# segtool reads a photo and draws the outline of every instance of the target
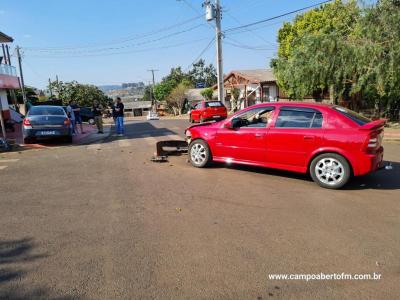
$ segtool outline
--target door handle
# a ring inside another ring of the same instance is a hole
[[[304,140],[314,140],[315,138],[315,136],[311,135],[305,135],[304,138]]]
[[[264,133],[255,133],[255,137],[258,138],[264,137]]]

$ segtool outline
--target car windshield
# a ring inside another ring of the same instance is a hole
[[[360,114],[346,108],[339,106],[334,106],[333,109],[334,109],[355,122],[359,125],[362,126],[366,124],[371,122],[371,120]]]
[[[214,101],[210,102],[206,102],[205,105],[207,107],[222,107],[223,105],[221,102],[217,101]]]
[[[64,111],[62,107],[48,107],[42,106],[44,107],[38,106],[33,106],[29,111],[29,116],[38,116],[42,115],[59,116],[63,116],[65,115]]]

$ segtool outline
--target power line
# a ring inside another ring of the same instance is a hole
[[[124,38],[102,43],[95,43],[78,46],[54,47],[24,47],[25,50],[31,50],[35,51],[44,50],[50,50],[57,51],[90,48],[100,47],[104,45],[113,44],[123,43],[137,39],[140,39],[154,35],[156,35],[162,32],[168,31],[172,29],[192,22],[196,20],[204,17],[204,15],[198,15],[196,16],[181,22],[165,27],[150,31],[146,33],[129,36]]]
[[[208,37],[206,38],[199,38],[195,40],[192,40],[174,44],[172,44],[164,46],[147,48],[131,50],[132,51],[115,52],[98,54],[94,53],[95,54],[69,55],[51,55],[47,54],[41,55],[28,55],[28,57],[35,58],[69,58],[91,57],[98,57],[111,56],[125,54],[138,53],[151,51],[156,50],[160,50],[178,47],[186,45],[190,45],[199,42],[210,39]]]
[[[234,42],[229,42],[225,40],[224,41],[225,44],[228,44],[235,47],[240,48],[251,50],[263,51],[267,51],[276,50],[276,48],[269,48],[253,46],[249,46],[241,43],[229,37],[227,37],[225,38],[231,40]]]
[[[205,26],[204,24],[200,24],[195,26],[194,26],[187,29],[171,33],[167,35],[154,39],[145,41],[138,43],[126,45],[118,47],[110,47],[97,49],[85,50],[70,51],[68,50],[56,50],[58,51],[50,50],[32,50],[30,51],[42,52],[40,53],[61,54],[66,54],[95,53],[108,51],[113,50],[117,50],[135,47],[143,45],[150,44],[156,42],[175,36],[192,31],[200,27]]]
[[[229,28],[224,31],[224,33],[235,31],[241,29],[251,27],[260,24],[276,19],[289,15],[318,6],[331,2],[333,0],[329,0],[325,1],[312,5],[299,9],[292,11],[276,16],[266,19],[255,22],[240,26],[236,27]]]
[[[245,28],[246,31],[252,34],[256,37],[265,42],[268,44],[274,45],[273,44],[273,43],[269,41],[259,34],[252,30],[248,28]],[[227,15],[241,26],[243,26],[243,24],[234,16],[227,11],[226,13]]]
[[[199,60],[204,54],[211,46],[214,41],[215,41],[215,37],[213,37],[206,46],[200,53],[196,58],[185,70],[186,73],[195,63],[199,61]]]

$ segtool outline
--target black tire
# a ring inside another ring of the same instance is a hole
[[[351,176],[351,168],[347,160],[342,156],[338,154],[332,153],[324,153],[314,158],[311,163],[309,171],[313,181],[319,185],[324,188],[331,189],[339,189],[346,185],[349,180]]]
[[[211,164],[212,159],[212,155],[210,149],[208,145],[204,140],[198,139],[193,141],[192,141],[189,146],[188,152],[189,160],[192,165],[193,166],[199,168],[203,168]],[[193,153],[192,152],[196,151],[196,153],[191,154]]]
[[[64,139],[65,142],[68,143],[72,143],[73,141],[73,137],[71,136],[66,136]]]
[[[26,144],[30,144],[34,143],[34,138],[28,137],[26,137],[23,139],[25,145]]]

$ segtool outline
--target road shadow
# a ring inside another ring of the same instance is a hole
[[[391,164],[393,168],[392,170],[383,169],[364,176],[356,177],[351,178],[348,184],[341,189],[346,190],[366,190],[370,189],[381,190],[396,190],[400,189],[400,162],[386,162],[387,164]],[[312,180],[308,174],[304,174],[274,169],[252,166],[231,164],[233,165],[229,165],[222,163],[214,163],[208,168],[216,168],[233,169],[238,171],[262,174],[272,176],[283,177],[305,181],[311,182]]]
[[[167,128],[156,127],[152,123],[143,121],[141,122],[137,122],[125,124],[125,135],[122,137],[115,136],[116,132],[115,131],[115,126],[112,126],[110,136],[106,137],[101,143],[108,143],[112,142],[116,140],[128,140],[141,139],[151,137],[161,137],[165,136],[165,140],[171,139],[170,135],[179,135],[179,132],[173,131]],[[183,136],[181,140],[184,140]],[[154,147],[156,146],[154,143]]]
[[[25,299],[79,299],[76,297],[68,296],[52,297],[48,289],[43,287],[37,287],[27,286],[23,284],[23,279],[28,273],[28,268],[30,263],[47,257],[47,254],[33,254],[36,246],[32,238],[23,238],[25,239],[13,240],[0,240],[0,299],[20,300]]]
[[[343,188],[346,190],[364,190],[368,189],[381,190],[396,190],[400,189],[400,163],[398,162],[386,161],[386,164],[391,164],[394,169],[390,170],[382,169],[373,173],[364,176],[356,177],[352,178],[350,182]]]

